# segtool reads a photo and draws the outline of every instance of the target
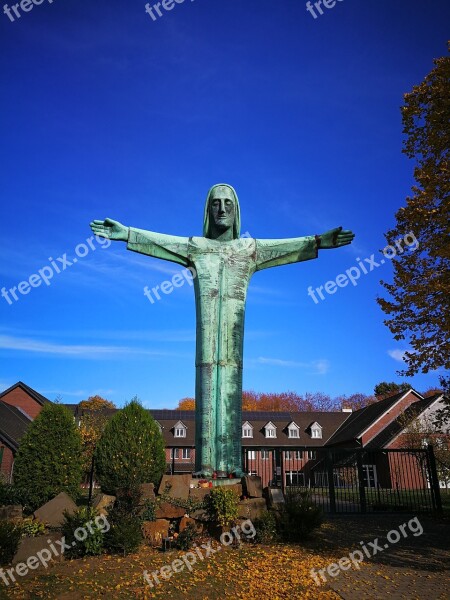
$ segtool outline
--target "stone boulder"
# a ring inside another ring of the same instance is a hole
[[[50,527],[58,528],[64,523],[64,512],[68,512],[69,514],[73,514],[77,511],[77,507],[75,503],[65,492],[62,492],[35,511],[34,518],[38,519],[46,524]]]
[[[270,507],[278,511],[285,503],[285,499],[282,490],[278,488],[273,488],[267,487],[266,492],[269,504]]]
[[[9,505],[5,506],[0,506],[0,520],[15,521],[21,521],[23,517],[23,510],[22,506],[18,505]]]
[[[252,521],[259,518],[267,511],[267,506],[265,498],[253,498],[251,499],[241,500],[239,504],[238,511],[238,517],[245,519],[249,519]]]
[[[61,536],[57,532],[35,537],[28,537],[22,538],[19,544],[17,552],[12,563],[13,565],[26,564],[29,560],[28,569],[31,571],[40,568],[46,568],[45,562],[60,562],[64,560],[64,555],[61,550],[61,545],[54,542],[61,541]],[[51,549],[50,543],[54,546],[58,552],[57,556]],[[42,555],[42,562],[37,558]],[[37,553],[44,551],[41,555]],[[25,566],[21,570],[25,571]]]
[[[203,532],[203,523],[192,518],[188,517],[184,517],[180,520],[179,527],[179,533],[180,533],[185,530],[188,526],[193,526],[195,529],[197,533],[199,533]]]
[[[170,519],[183,517],[186,513],[186,509],[178,507],[173,505],[168,502],[162,502],[156,509],[156,519]]]
[[[211,490],[211,488],[190,488],[189,493],[189,497],[194,500],[200,502],[201,502],[210,494]]]
[[[154,501],[155,499],[154,484],[152,483],[145,483],[140,485],[141,498],[140,501],[143,505],[148,500]]]
[[[142,531],[144,539],[151,545],[155,547],[161,546],[163,538],[168,537],[170,522],[165,519],[159,519],[155,521],[145,521],[142,526]]]
[[[261,477],[257,476],[245,476],[243,478],[244,486],[246,491],[246,495],[250,498],[263,498],[263,490]]]
[[[99,514],[107,516],[108,512],[108,509],[112,508],[117,497],[113,496],[104,494],[99,494],[93,499],[92,507],[96,509]]]
[[[187,473],[188,474],[168,475],[163,475],[162,479],[159,486],[158,493],[168,495],[174,498],[178,498],[183,500],[187,500],[189,496],[191,478],[191,474]]]

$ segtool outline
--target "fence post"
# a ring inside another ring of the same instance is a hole
[[[330,512],[334,514],[336,513],[336,503],[334,481],[333,465],[332,454],[333,451],[330,449],[325,450],[327,453],[326,460],[328,479],[329,494],[330,504]]]
[[[364,514],[367,512],[366,493],[365,495],[364,477],[362,459],[362,450],[357,450],[357,464],[358,478],[359,494],[361,510],[361,513]]]
[[[439,481],[437,474],[436,461],[435,462],[434,450],[432,445],[428,445],[427,448],[428,463],[429,467],[430,483],[433,499],[436,510],[440,515],[443,512],[440,492]]]

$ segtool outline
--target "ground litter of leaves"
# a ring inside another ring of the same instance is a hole
[[[367,519],[337,519],[326,522],[312,539],[302,544],[277,544],[269,545],[243,544],[240,548],[224,547],[213,555],[193,565],[192,572],[186,570],[172,575],[169,581],[160,578],[161,584],[151,588],[144,580],[143,571],[156,571],[183,555],[182,551],[175,550],[164,553],[144,545],[137,553],[125,557],[105,555],[58,563],[48,569],[23,578],[14,586],[0,588],[0,600],[35,600],[40,599],[71,600],[101,598],[146,600],[152,598],[165,598],[179,600],[189,597],[193,600],[232,598],[248,600],[314,599],[323,600],[353,597],[355,593],[364,598],[370,586],[376,595],[375,576],[380,576],[387,586],[407,567],[412,574],[416,568],[424,568],[424,557],[417,554],[420,546],[428,558],[430,569],[428,585],[432,584],[435,570],[439,586],[443,584],[441,566],[449,561],[439,539],[448,540],[447,524],[428,522],[423,530],[433,531],[437,537],[428,539],[426,549],[424,543],[428,538],[412,538],[399,547],[397,554],[386,553],[362,565],[361,571],[350,571],[330,582],[336,592],[328,584],[318,587],[313,580],[309,570],[325,568],[359,546],[359,540],[371,540],[397,526],[405,520],[399,515],[392,518],[379,519],[375,522]],[[387,588],[376,598],[390,596]],[[337,579],[343,582],[343,590],[336,588]],[[405,597],[394,593],[391,597]]]

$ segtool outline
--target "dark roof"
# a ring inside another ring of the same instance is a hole
[[[412,420],[426,410],[441,394],[437,394],[420,400],[412,404],[396,419],[385,428],[366,445],[366,448],[370,449],[383,448],[400,433],[405,428],[405,424],[410,419]]]
[[[412,393],[421,398],[420,394],[411,389],[410,390],[402,391],[392,396],[386,398],[352,413],[349,418],[330,439],[328,444],[333,445],[353,442],[375,421],[393,406],[397,401],[408,393]]]
[[[18,408],[10,405],[4,402],[0,401],[0,439],[13,450],[17,450],[21,438],[31,422],[31,419],[22,411]]]
[[[0,394],[0,399],[7,394],[18,387],[22,388],[23,390],[37,402],[42,405],[46,404],[51,402],[51,401],[27,385],[20,381],[15,384]]]

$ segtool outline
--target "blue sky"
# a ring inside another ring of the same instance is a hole
[[[201,235],[203,206],[209,186],[222,180],[235,186],[240,199],[243,231],[258,239],[314,235],[340,225],[357,233],[353,246],[320,254],[318,260],[258,272],[251,281],[246,316],[244,388],[260,391],[321,391],[334,395],[357,392],[371,393],[376,382],[396,380],[406,343],[396,343],[383,323],[384,316],[374,299],[384,292],[379,282],[392,276],[390,260],[316,304],[307,293],[308,286],[317,288],[374,254],[378,264],[385,242],[382,234],[394,224],[394,215],[410,191],[414,164],[402,154],[401,107],[403,96],[432,69],[432,59],[445,54],[450,10],[448,0],[380,0],[376,3],[344,0],[314,20],[302,0],[197,0],[176,5],[153,22],[142,1],[121,2],[58,0],[36,6],[13,21],[0,12],[1,81],[0,142],[2,172],[0,191],[2,217],[0,287],[9,290],[54,262],[61,270],[45,285],[23,287],[16,299],[0,297],[0,389],[22,380],[50,398],[74,403],[97,392],[121,405],[136,394],[149,407],[174,407],[181,397],[194,395],[195,316],[193,290],[187,283],[152,304],[143,294],[143,286],[155,287],[181,270],[176,265],[128,252],[124,244],[87,246],[90,220],[111,217],[127,225],[177,235]],[[409,379],[420,391],[438,383],[438,372]],[[77,249],[83,255],[70,265]]]

